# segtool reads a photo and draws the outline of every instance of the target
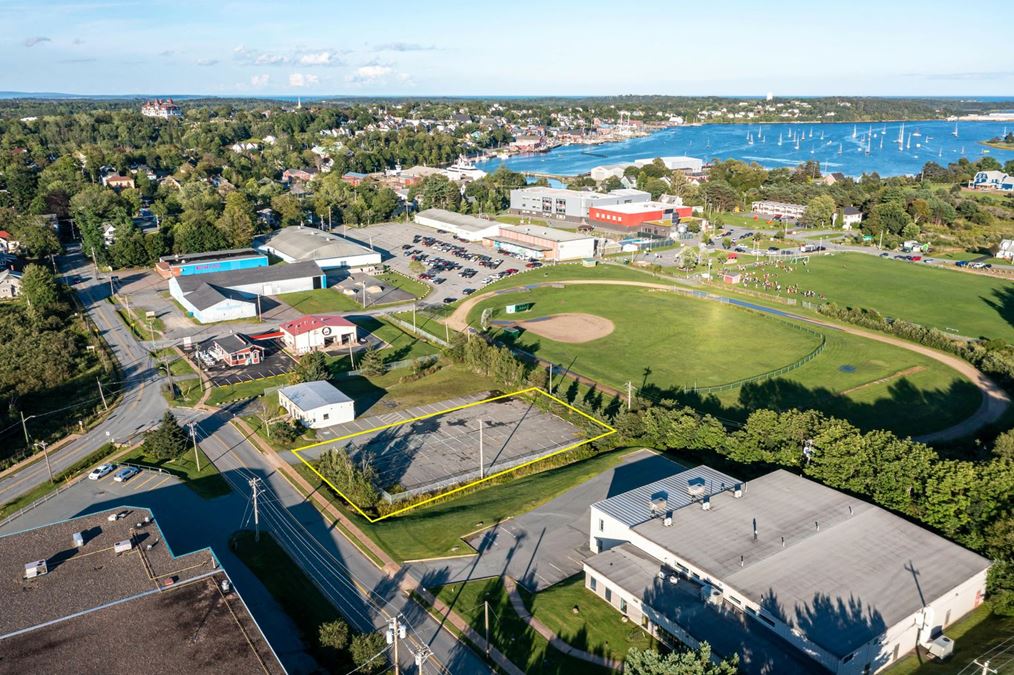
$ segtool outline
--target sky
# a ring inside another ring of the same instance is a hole
[[[55,92],[82,94],[200,94],[224,96],[287,95],[291,96],[388,95],[434,96],[663,94],[668,95],[881,95],[1014,96],[1014,66],[1010,58],[1009,4],[985,0],[971,7],[956,2],[888,0],[829,3],[727,0],[723,2],[555,0],[502,2],[433,0],[328,0],[200,0],[0,0],[0,91]]]

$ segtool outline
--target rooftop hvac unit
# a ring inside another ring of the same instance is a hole
[[[743,494],[743,488],[742,484],[736,484],[733,492],[734,498],[741,498]]]
[[[715,605],[721,604],[722,600],[722,591],[719,589],[707,584],[706,584],[701,587],[701,600],[708,604]]]
[[[954,650],[954,641],[942,634],[928,644],[927,650],[931,656],[942,661],[946,659],[952,655]]]
[[[688,480],[688,494],[692,497],[700,497],[705,493],[706,487],[706,480],[702,477],[697,477]]]
[[[48,570],[46,560],[40,560],[25,564],[25,578],[28,579],[33,578],[47,574]]]
[[[664,519],[663,523],[665,527],[671,527],[673,523],[673,519],[672,516],[667,515]]]
[[[84,546],[84,531],[81,531],[73,533],[72,538],[74,546],[79,548]]]
[[[706,511],[711,509],[711,505],[710,498],[708,497],[704,497],[702,501],[702,509]]]
[[[114,545],[114,552],[118,554],[130,551],[133,547],[132,541],[128,539],[117,542]]]
[[[667,508],[667,501],[666,497],[661,496],[650,499],[649,507],[653,512],[658,513],[665,512]]]

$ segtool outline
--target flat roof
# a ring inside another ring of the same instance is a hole
[[[507,236],[514,234],[531,236],[551,241],[561,242],[585,240],[595,238],[584,234],[578,233],[547,227],[531,225],[505,225],[500,228],[500,234]]]
[[[324,272],[315,262],[307,261],[288,264],[279,264],[263,267],[239,270],[230,270],[205,274],[172,277],[185,294],[197,290],[202,284],[222,289],[227,289],[257,283],[266,283],[317,276],[323,276]]]
[[[283,674],[284,670],[236,591],[223,594],[219,585],[227,578],[223,571],[124,602],[110,605],[2,640],[2,661],[22,672],[96,672],[130,675],[149,669],[164,673],[230,673],[241,674],[254,673]]]
[[[514,191],[525,193],[532,196],[561,197],[571,197],[593,199],[603,199],[611,195],[592,191],[576,190],[561,188],[555,188],[539,186],[531,186],[533,187],[518,188]]]
[[[300,226],[283,228],[263,238],[257,248],[270,248],[298,262],[337,258],[342,258],[373,254],[380,256],[379,253],[367,247],[335,234],[312,228]]]
[[[682,208],[673,204],[669,204],[653,201],[637,202],[596,206],[590,207],[600,210],[620,213],[633,214],[642,213],[650,211],[660,211],[671,210],[677,208]]]
[[[879,507],[784,470],[778,470],[747,483],[741,499],[727,492],[710,497],[710,511],[695,506],[675,510],[670,528],[657,518],[635,525],[632,530],[750,598],[773,615],[801,630],[809,639],[841,658],[916,612],[926,603],[936,600],[990,566],[989,560]],[[759,536],[752,537],[755,522]]]
[[[459,229],[473,232],[477,232],[501,225],[496,221],[483,219],[468,215],[456,213],[442,209],[430,208],[417,213],[415,217],[416,223],[421,218],[429,218],[443,222]]]
[[[213,251],[199,253],[181,254],[160,257],[158,261],[174,265],[198,263],[219,260],[254,257],[264,257],[265,254],[259,252],[251,248],[246,248],[242,249],[237,249]]]
[[[328,405],[354,401],[354,400],[326,381],[321,380],[317,381],[305,382],[284,387],[278,390],[279,395],[283,395],[301,410],[307,411]]]

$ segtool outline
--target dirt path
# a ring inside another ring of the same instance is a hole
[[[927,443],[950,441],[969,436],[981,428],[998,420],[1005,412],[1011,402],[1007,394],[992,380],[972,365],[956,356],[895,337],[852,326],[804,316],[781,310],[770,310],[773,314],[895,346],[930,358],[956,371],[968,379],[980,390],[982,399],[979,408],[968,418],[945,429],[915,437],[915,440]],[[518,291],[518,287],[473,295],[459,305],[445,321],[449,327],[462,332],[468,328],[467,316],[480,301],[499,294]],[[614,280],[570,280],[530,284],[525,287],[581,285],[600,285],[627,286],[672,291],[674,285],[645,282]],[[720,296],[709,294],[700,299],[716,301]],[[764,307],[757,307],[758,311],[765,311]]]

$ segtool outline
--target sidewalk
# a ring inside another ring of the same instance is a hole
[[[622,671],[623,663],[577,649],[561,639],[550,629],[532,616],[525,606],[523,600],[517,590],[516,582],[512,578],[504,576],[503,582],[513,608],[520,618],[539,634],[550,642],[551,646],[562,653],[587,662],[617,671]]]

